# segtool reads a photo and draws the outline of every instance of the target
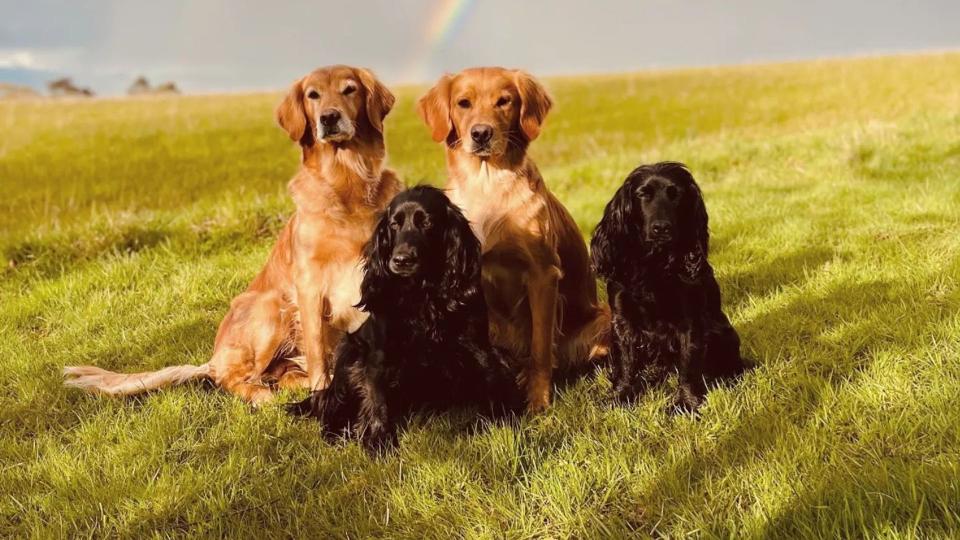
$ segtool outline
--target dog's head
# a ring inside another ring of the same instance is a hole
[[[390,289],[390,284],[400,282],[428,284],[444,291],[444,296],[454,298],[480,283],[480,244],[459,208],[452,204],[443,191],[429,186],[417,186],[401,193],[394,198],[375,227],[373,236],[366,249],[366,271],[361,288],[361,306],[370,307]]]
[[[595,230],[591,243],[591,249],[594,266],[599,275],[609,278],[616,273],[625,252],[678,254],[684,265],[698,264],[706,257],[708,248],[708,217],[699,187],[685,165],[675,162],[661,162],[651,165],[643,165],[632,171],[606,208],[602,219]]]
[[[353,140],[360,133],[378,134],[382,136],[384,119],[391,109],[395,101],[393,94],[367,69],[344,66],[330,66],[313,71],[295,82],[276,110],[277,121],[282,128],[287,131],[291,139],[306,147],[317,143],[342,143]]]
[[[445,141],[448,146],[481,158],[497,157],[504,154],[511,145],[523,149],[539,135],[541,126],[552,106],[552,101],[540,83],[526,72],[494,67],[467,69],[455,75],[444,75],[418,102],[418,112],[431,130],[433,139],[437,142]]]

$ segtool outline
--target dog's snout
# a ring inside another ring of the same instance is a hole
[[[394,266],[401,268],[407,268],[415,265],[418,261],[417,250],[411,247],[407,249],[394,253],[391,261]]]
[[[655,236],[666,236],[672,234],[672,226],[669,222],[665,221],[659,221],[651,223],[651,230]]]
[[[335,127],[341,119],[341,114],[339,110],[333,109],[326,109],[321,113],[320,118],[320,122],[322,126],[326,128]]]
[[[489,143],[493,135],[493,127],[486,124],[475,124],[470,130],[470,134],[473,141],[479,144],[485,144]]]

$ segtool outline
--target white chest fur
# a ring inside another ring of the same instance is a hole
[[[491,250],[502,238],[502,234],[507,227],[529,230],[536,229],[535,221],[543,208],[543,204],[529,185],[527,180],[518,176],[514,171],[491,168],[484,164],[475,175],[466,178],[449,192],[450,199],[463,210],[482,246],[484,252]]]

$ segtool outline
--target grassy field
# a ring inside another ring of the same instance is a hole
[[[547,80],[557,104],[532,152],[549,184],[588,235],[613,191],[636,163],[667,159],[686,161],[703,187],[712,224],[712,256],[728,311],[757,367],[737,386],[713,391],[699,419],[665,416],[668,388],[650,395],[633,408],[610,407],[604,374],[563,389],[550,412],[509,426],[476,425],[467,413],[416,420],[393,455],[372,460],[355,444],[323,443],[314,424],[290,419],[277,406],[255,411],[222,392],[197,384],[128,400],[103,399],[62,388],[60,370],[66,364],[86,363],[126,370],[205,362],[228,302],[258,270],[291,206],[283,187],[297,166],[298,151],[272,122],[278,94],[61,102],[0,102],[0,441],[0,537],[113,536],[271,536],[453,538],[640,537],[960,537],[960,84],[960,53],[663,72]],[[406,88],[387,122],[390,163],[409,183],[443,183],[443,158],[412,109],[422,88]]]

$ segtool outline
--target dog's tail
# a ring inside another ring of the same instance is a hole
[[[65,385],[82,389],[88,391],[117,396],[133,395],[164,387],[182,384],[192,380],[210,377],[210,371],[209,362],[198,366],[192,365],[172,366],[155,371],[130,374],[116,373],[92,366],[69,366],[64,368]]]

